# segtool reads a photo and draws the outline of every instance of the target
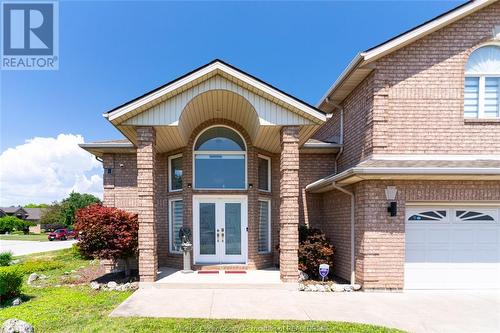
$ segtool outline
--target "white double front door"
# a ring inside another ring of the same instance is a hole
[[[193,196],[194,262],[197,264],[217,264],[240,263],[245,264],[247,261],[247,196],[226,195],[222,196],[213,195],[209,196]]]

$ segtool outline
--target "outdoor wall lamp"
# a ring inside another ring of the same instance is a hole
[[[253,189],[253,184],[251,183],[249,183],[248,186],[249,189]]]
[[[190,183],[188,183],[187,186],[188,189],[191,189],[192,188],[192,184]]]
[[[392,217],[397,215],[397,203],[395,200],[397,192],[397,190],[395,186],[387,186],[385,190],[385,194],[386,198],[390,203],[387,209],[387,210],[390,214],[391,218]]]

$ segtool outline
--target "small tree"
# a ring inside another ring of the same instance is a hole
[[[100,199],[90,194],[83,193],[71,192],[68,198],[64,199],[61,203],[63,219],[62,221],[66,226],[70,226],[74,224],[75,220],[75,214],[78,209],[84,208],[90,205],[95,204],[101,204]]]
[[[138,244],[138,221],[137,214],[132,214],[122,210],[103,206],[95,204],[78,210],[76,213],[76,218],[75,229],[79,237],[78,247],[83,256],[91,257],[95,258],[116,260],[123,259],[126,266],[126,274],[129,275],[130,271],[128,267],[128,258],[136,256]]]
[[[42,211],[40,219],[41,228],[47,231],[51,231],[55,228],[64,228],[64,216],[63,207],[59,203],[55,202],[50,206]]]

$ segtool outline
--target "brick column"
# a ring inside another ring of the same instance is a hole
[[[299,193],[299,151],[298,147],[299,135],[299,127],[295,126],[284,126],[281,131],[280,181],[280,276],[283,282],[297,282],[298,278],[298,235],[299,213],[298,201]]]
[[[139,233],[138,237],[139,245],[139,273],[141,282],[153,282],[156,280],[158,264],[157,252],[156,215],[156,207],[155,168],[156,151],[155,146],[155,131],[153,127],[137,127],[137,180],[139,207],[138,211],[139,227]]]

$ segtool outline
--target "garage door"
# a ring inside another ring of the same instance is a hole
[[[450,207],[429,206],[425,207],[406,207],[406,238],[405,289],[500,289],[500,207],[470,207],[464,206]]]

